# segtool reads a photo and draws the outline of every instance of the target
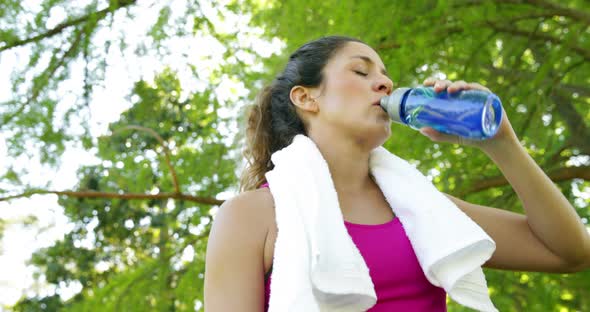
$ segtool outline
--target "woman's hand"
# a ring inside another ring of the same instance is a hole
[[[499,129],[495,136],[486,140],[473,140],[460,137],[439,132],[433,128],[429,127],[420,128],[420,132],[435,142],[447,142],[478,147],[484,151],[493,149],[506,143],[512,143],[519,140],[518,139],[509,121],[505,111],[502,107],[502,120]],[[440,92],[446,89],[447,92],[451,93],[458,92],[462,90],[481,90],[491,92],[489,89],[477,83],[468,83],[464,81],[459,81],[453,82],[449,80],[438,80],[434,78],[428,78],[422,83],[426,86],[434,87],[434,92]]]

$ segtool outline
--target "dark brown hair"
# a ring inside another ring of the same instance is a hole
[[[255,104],[250,107],[247,114],[246,133],[247,145],[243,153],[246,159],[247,164],[240,179],[240,191],[254,190],[266,182],[265,173],[273,168],[270,158],[273,153],[289,145],[297,134],[307,134],[305,126],[303,122],[296,112],[295,106],[290,99],[290,92],[293,87],[298,85],[306,87],[319,87],[323,81],[323,69],[333,55],[348,42],[363,42],[357,39],[341,36],[328,36],[306,43],[294,52],[290,57],[285,69],[273,80],[271,84],[262,89],[258,95]]]

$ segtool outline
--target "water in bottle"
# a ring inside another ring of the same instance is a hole
[[[431,127],[440,132],[456,135],[469,139],[482,140],[493,137],[498,131],[502,118],[502,112],[501,101],[495,94],[480,90],[466,90],[450,93],[445,90],[437,93],[432,87],[417,87],[415,88],[399,88],[393,91],[392,94],[381,99],[380,103],[382,107],[389,115],[392,120],[409,126],[417,130],[423,127]]]

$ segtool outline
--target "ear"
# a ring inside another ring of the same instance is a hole
[[[313,112],[319,112],[319,107],[316,100],[311,96],[311,89],[301,86],[294,86],[290,92],[290,98],[293,104],[304,111]]]

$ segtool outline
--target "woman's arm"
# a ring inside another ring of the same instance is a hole
[[[478,147],[489,156],[499,168],[517,194],[523,205],[526,216],[483,206],[475,205],[453,198],[453,201],[488,232],[496,242],[498,248],[489,263],[491,267],[510,268],[534,271],[574,271],[590,268],[590,235],[571,204],[529,155],[519,142],[504,111],[501,127],[494,138],[482,141],[460,140],[456,137],[438,133],[433,128],[423,129],[422,133],[428,136],[433,140],[460,143]],[[463,82],[438,81],[438,91],[446,88],[450,93],[463,89],[487,89],[477,84],[470,84]],[[425,84],[434,85],[434,80],[425,81]]]
[[[585,226],[577,214],[574,208],[560,191],[528,154],[518,141],[512,140],[499,145],[488,146],[482,150],[494,161],[517,194],[523,205],[526,215],[527,222],[532,232],[546,247],[565,261],[574,266],[578,266],[583,264],[590,265],[590,237]]]
[[[502,209],[473,204],[446,194],[445,195],[453,202],[486,232],[496,243],[496,249],[492,256],[483,266],[487,268],[518,271],[525,271],[555,273],[569,273],[582,271],[590,267],[589,263],[572,264],[550,250],[535,234],[528,223],[527,216]]]

